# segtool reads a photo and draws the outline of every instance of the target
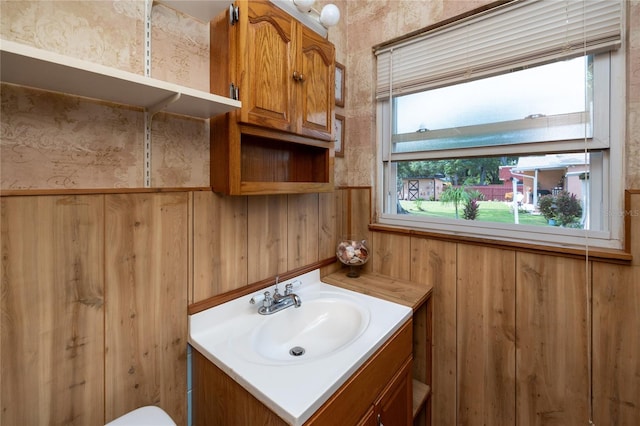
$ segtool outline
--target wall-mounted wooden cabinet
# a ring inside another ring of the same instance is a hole
[[[211,22],[211,91],[216,94],[230,95],[242,101],[242,109],[211,120],[211,183],[214,190],[234,195],[247,194],[322,192],[333,190],[333,144],[332,139],[334,104],[334,45],[270,2],[261,0],[238,0],[230,9]]]

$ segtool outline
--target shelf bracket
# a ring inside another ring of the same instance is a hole
[[[161,111],[169,105],[177,101],[180,97],[182,93],[175,93],[163,100],[145,109],[144,114],[144,188],[151,188],[151,130],[153,117],[156,113]]]
[[[175,102],[180,99],[181,93],[177,92],[169,96],[163,100],[151,106],[146,109],[152,116],[166,108],[169,105]]]

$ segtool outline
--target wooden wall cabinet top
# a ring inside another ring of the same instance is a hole
[[[276,193],[324,192],[333,190],[333,149],[334,77],[335,49],[331,43],[267,0],[238,0],[231,8],[211,22],[211,92],[239,99],[243,108],[223,116],[214,118],[211,124],[211,181],[213,190],[235,195]]]

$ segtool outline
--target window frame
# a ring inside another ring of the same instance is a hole
[[[391,102],[388,98],[376,101],[377,161],[376,219],[379,224],[436,232],[452,235],[508,241],[518,240],[525,243],[563,247],[583,247],[587,245],[600,248],[622,249],[624,237],[624,217],[616,212],[624,212],[624,156],[626,93],[624,36],[621,49],[595,55],[594,64],[598,71],[594,71],[594,97],[598,105],[595,109],[593,141],[586,144],[589,150],[602,150],[602,170],[593,170],[592,176],[601,174],[603,179],[598,181],[592,177],[590,185],[590,205],[595,206],[600,205],[601,217],[595,218],[601,226],[601,230],[568,229],[556,227],[547,227],[452,219],[425,218],[385,212],[385,199],[390,206],[396,206],[397,193],[389,187],[391,175],[395,175],[395,161],[410,160],[428,160],[497,155],[525,155],[571,149],[585,150],[585,141],[527,143],[504,146],[496,146],[402,153],[391,153],[392,135]],[[594,186],[602,186],[602,191],[594,191]],[[602,84],[603,78],[609,81],[605,88]]]

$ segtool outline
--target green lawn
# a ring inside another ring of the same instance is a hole
[[[438,201],[422,201],[421,204],[422,211],[418,209],[414,201],[400,201],[402,207],[412,214],[421,215],[427,217],[448,218],[455,219],[455,211],[453,205],[449,205]],[[514,217],[507,203],[490,201],[480,201],[477,220],[482,221],[505,223],[514,223]],[[549,226],[543,216],[520,212],[519,219],[520,224]],[[459,205],[459,219],[463,219],[462,214],[463,206]]]

